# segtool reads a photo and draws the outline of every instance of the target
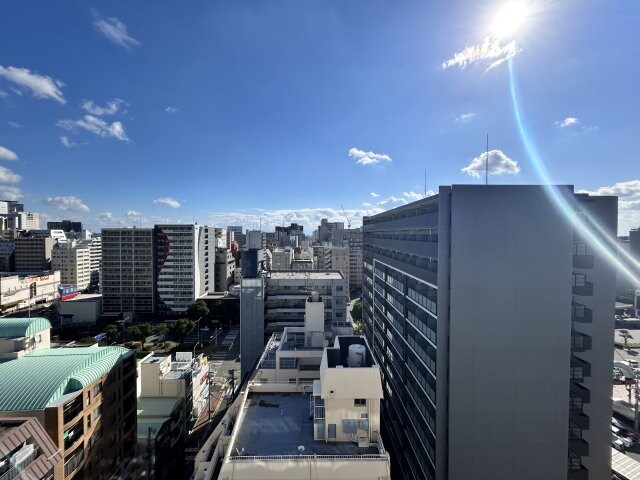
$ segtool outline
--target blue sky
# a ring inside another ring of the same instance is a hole
[[[424,170],[429,191],[442,184],[483,182],[481,165],[487,131],[490,136],[490,183],[539,183],[516,127],[509,91],[508,57],[513,65],[529,134],[533,136],[554,181],[598,193],[621,195],[620,232],[640,225],[640,179],[637,143],[640,133],[639,111],[640,3],[634,0],[528,0],[528,14],[520,29],[501,38],[491,26],[504,1],[273,0],[239,1],[69,2],[29,1],[4,3],[0,56],[0,196],[21,199],[31,211],[42,212],[44,219],[82,218],[90,228],[181,220],[219,225],[242,224],[247,227],[297,221],[311,229],[323,217],[340,220],[342,204],[357,226],[361,217],[417,198],[424,190]]]

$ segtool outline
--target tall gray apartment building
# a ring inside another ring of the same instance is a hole
[[[564,214],[543,186],[513,186],[456,185],[440,187],[438,194],[364,219],[363,326],[380,364],[385,395],[382,414],[386,444],[392,452],[397,476],[409,479],[490,480],[597,480],[611,477],[610,419],[615,269],[592,245],[584,231],[566,218],[570,215],[597,236],[596,224],[615,240],[617,220],[617,198],[574,194],[572,186],[557,187],[566,208]]]
[[[151,314],[155,311],[154,306],[155,300],[154,291],[154,230],[149,228],[137,228],[110,228],[102,229],[102,279],[103,311],[105,315],[129,314],[133,315],[142,314]]]

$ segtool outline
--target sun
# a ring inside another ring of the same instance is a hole
[[[513,36],[521,27],[525,21],[529,12],[526,3],[521,0],[513,0],[504,5],[498,12],[493,21],[491,28],[491,33],[496,36],[501,38]]]

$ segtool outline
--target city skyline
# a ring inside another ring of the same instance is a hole
[[[45,2],[8,5],[0,40],[12,47],[0,60],[0,197],[20,200],[31,211],[42,213],[41,223],[62,218],[80,219],[91,229],[182,221],[221,226],[241,224],[246,228],[272,229],[277,224],[301,223],[310,234],[322,218],[345,222],[341,204],[356,227],[363,217],[419,199],[426,189],[432,191],[442,184],[483,183],[485,136],[489,133],[491,183],[541,183],[541,179],[521,141],[511,105],[507,59],[511,61],[529,128],[554,183],[575,185],[577,190],[620,196],[619,235],[640,225],[640,179],[633,173],[634,139],[640,133],[635,119],[637,66],[619,60],[638,56],[634,27],[640,19],[640,6],[595,0],[587,2],[527,3],[529,11],[518,32],[492,21],[504,2],[447,2],[447,6],[408,2],[400,6],[377,2],[278,2],[199,5],[187,11],[162,2],[149,6],[111,3],[49,5]],[[277,173],[277,184],[271,187],[270,175]]]

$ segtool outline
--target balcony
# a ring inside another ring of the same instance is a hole
[[[571,383],[570,388],[571,396],[581,398],[584,403],[590,403],[590,390],[580,385],[575,383]]]
[[[592,319],[593,315],[592,310],[579,303],[573,303],[572,308],[572,321],[580,323],[592,323]]]
[[[594,269],[594,256],[586,254],[584,255],[573,255],[573,267],[581,269]]]
[[[590,417],[581,412],[572,410],[570,413],[570,421],[574,423],[578,426],[584,430],[590,428]]]
[[[80,466],[84,459],[84,449],[79,449],[65,461],[64,468],[64,476],[66,477],[73,473],[76,469]]]
[[[584,283],[580,285],[576,285],[574,284],[572,288],[572,292],[574,295],[585,296],[593,296],[593,283],[591,282],[585,281]]]
[[[569,439],[569,449],[577,456],[588,456],[589,452],[589,444],[585,440],[581,439]]]
[[[78,440],[82,438],[83,432],[83,423],[82,418],[77,424],[63,433],[64,445],[64,450],[69,450]]]
[[[73,420],[79,415],[80,415],[83,409],[82,398],[82,394],[73,401],[69,403],[64,406],[63,421],[65,425],[69,423]]]
[[[571,352],[582,352],[586,351],[591,350],[592,346],[592,338],[589,336],[582,333],[576,331],[572,331],[571,344]]]
[[[12,480],[19,477],[24,471],[37,457],[39,455],[37,446],[30,445],[26,445],[12,455],[8,460],[4,466],[0,467],[0,480]]]

